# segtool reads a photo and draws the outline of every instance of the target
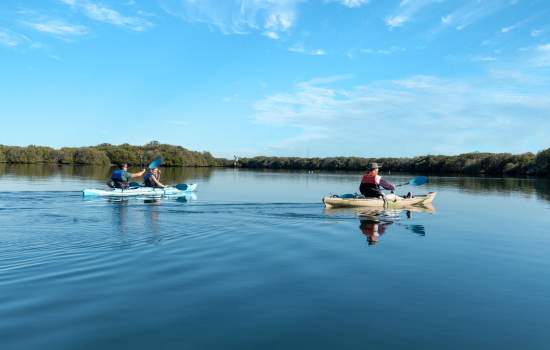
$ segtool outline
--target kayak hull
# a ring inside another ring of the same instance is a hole
[[[417,206],[428,205],[432,203],[437,193],[435,192],[430,192],[425,195],[419,195],[412,198],[405,198],[394,195],[388,195],[385,200],[377,198],[342,198],[335,196],[328,196],[323,198],[324,205],[328,208],[342,208],[365,207],[379,207],[400,208],[412,206]]]
[[[175,196],[183,195],[188,194],[196,190],[197,184],[189,184],[185,191],[180,190],[174,187],[159,188],[145,187],[141,187],[125,189],[110,189],[106,190],[98,189],[87,189],[83,190],[83,196],[88,197],[100,196],[113,197],[132,197],[139,196],[152,197]]]

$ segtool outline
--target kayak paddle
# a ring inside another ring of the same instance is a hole
[[[181,191],[185,191],[187,190],[189,186],[186,184],[176,184],[174,187]]]
[[[150,169],[158,168],[161,164],[162,162],[162,158],[159,156],[153,160],[148,166],[149,170]]]
[[[428,182],[428,178],[425,176],[419,176],[412,179],[407,182],[396,185],[396,187],[405,185],[420,186],[425,184]]]
[[[167,186],[170,187],[174,187],[181,191],[185,191],[188,190],[189,186],[190,185],[185,184],[181,183],[183,184],[178,184],[171,186]],[[130,182],[129,185],[130,188],[140,187],[144,187],[144,186],[136,182]]]

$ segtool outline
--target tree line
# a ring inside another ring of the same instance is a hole
[[[162,144],[154,141],[142,146],[137,146],[126,144],[119,145],[103,144],[87,147],[65,147],[58,149],[48,147],[31,145],[26,147],[0,145],[0,163],[10,163],[33,164],[39,163],[56,164],[105,165],[125,163],[144,166],[158,156],[163,157],[163,166],[174,167],[179,166],[204,167],[220,166],[224,163],[207,152],[191,151],[180,146]]]
[[[550,148],[537,153],[512,154],[508,153],[467,153],[453,156],[437,155],[428,155],[409,158],[394,158],[390,157],[378,158],[343,157],[310,158],[288,157],[270,157],[262,156],[247,158],[240,158],[237,163],[238,167],[254,169],[324,170],[364,171],[370,162],[383,163],[384,172],[403,172],[429,174],[452,174],[506,176],[550,176]],[[136,166],[147,164],[157,156],[163,157],[163,166],[172,167],[231,167],[235,165],[233,160],[213,157],[209,152],[197,152],[178,146],[163,144],[154,141],[142,146],[125,144],[119,145],[103,144],[87,147],[64,147],[59,149],[32,145],[25,147],[0,145],[0,163],[15,163],[34,164],[38,163],[61,164],[106,165],[125,163]]]
[[[536,154],[528,153],[514,155],[509,153],[482,153],[478,152],[461,154],[456,156],[428,155],[409,158],[388,158],[333,157],[321,158],[274,157],[263,157],[243,158],[239,159],[238,166],[245,168],[260,169],[292,169],[364,171],[371,162],[383,163],[383,172],[401,172],[431,174],[491,175],[496,176],[522,176],[526,175],[537,176],[550,176],[550,147]],[[233,161],[224,161],[227,166],[233,165]]]

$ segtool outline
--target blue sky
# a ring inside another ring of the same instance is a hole
[[[512,152],[538,151],[550,146],[550,2],[544,0],[403,0],[399,1],[379,0],[141,0],[33,0],[0,2],[0,120],[3,132],[0,144],[20,145],[81,146],[106,142],[142,144],[152,140],[179,145],[196,150],[207,150],[218,156],[251,155],[308,156],[410,156],[424,154],[454,154],[471,151]]]

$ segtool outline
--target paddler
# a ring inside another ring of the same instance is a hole
[[[153,168],[145,174],[144,179],[144,184],[146,187],[161,188],[165,188],[166,186],[160,182],[160,170],[157,168]]]
[[[143,176],[146,171],[145,169],[137,173],[132,173],[128,172],[128,163],[123,163],[119,165],[119,169],[113,171],[110,180],[107,184],[111,187],[125,189],[129,187],[129,183],[132,178],[137,178]]]
[[[392,191],[395,190],[395,186],[391,183],[382,178],[379,174],[379,169],[382,167],[378,163],[374,162],[369,164],[367,170],[363,176],[361,182],[359,189],[361,193],[367,198],[381,198],[385,195],[381,192],[381,188]]]

